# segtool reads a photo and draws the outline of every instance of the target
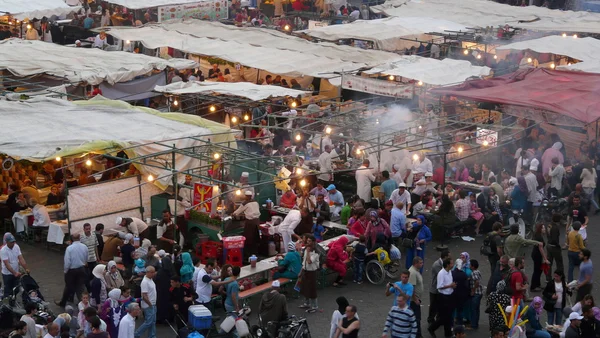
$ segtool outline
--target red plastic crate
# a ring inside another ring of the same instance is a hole
[[[245,237],[243,236],[229,236],[231,237],[227,237],[223,238],[223,247],[226,249],[243,249],[244,247],[245,241]]]
[[[203,264],[206,264],[209,259],[212,259],[216,261],[221,257],[223,248],[222,243],[213,241],[203,242],[202,245],[200,259]]]
[[[242,267],[243,253],[242,249],[227,249],[226,255],[225,264],[229,264],[233,266],[235,266]]]

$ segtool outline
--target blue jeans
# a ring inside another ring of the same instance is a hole
[[[4,287],[4,298],[5,298],[9,297],[13,290],[17,285],[18,281],[18,278],[11,274],[2,274]]]
[[[156,338],[156,305],[143,309],[144,321],[140,327],[136,330],[134,334],[135,338],[139,338],[147,329],[148,331],[148,338]]]
[[[364,261],[359,261],[361,260],[354,259],[354,268],[353,275],[354,273],[353,279],[358,282],[362,282],[363,275],[364,271],[364,265],[365,265]]]
[[[568,251],[568,259],[569,263],[568,270],[568,279],[567,283],[574,280],[574,270],[575,266],[579,266],[580,263],[579,258],[579,253],[577,252]]]
[[[548,324],[552,325],[557,324],[557,325],[561,325],[562,321],[562,309],[558,308],[554,308],[554,311],[549,311],[547,312],[548,316]]]
[[[480,294],[476,294],[472,296],[471,301],[471,327],[474,329],[478,328],[480,313],[480,305],[482,297],[482,295]]]
[[[542,330],[536,330],[534,334],[530,336],[528,334],[528,338],[551,338],[551,336],[548,331]]]

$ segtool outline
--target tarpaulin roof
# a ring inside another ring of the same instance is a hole
[[[142,9],[161,6],[170,5],[184,4],[191,3],[195,3],[209,1],[209,0],[201,1],[203,0],[105,0],[109,3],[118,5],[123,6],[130,9]]]
[[[124,27],[107,27],[107,33],[123,40],[139,41],[148,48],[169,47],[193,54],[215,57],[247,66],[268,71],[272,73],[294,77],[306,75],[324,78],[339,76],[332,72],[350,71],[365,67],[371,67],[397,59],[398,55],[382,51],[364,50],[348,46],[340,46],[330,43],[313,43],[301,38],[288,35],[278,31],[253,27],[242,28],[211,22],[196,20],[188,20],[181,22],[165,23],[138,28]]]
[[[81,6],[71,7],[66,4],[64,0],[0,0],[0,16],[8,13],[20,20],[27,18],[32,19],[36,18],[40,19],[44,16],[49,17],[55,15],[59,17],[64,16],[73,11],[78,10]]]
[[[474,76],[478,77],[490,75],[490,67],[473,66],[469,61],[448,59],[441,60],[416,56],[404,56],[400,60],[364,71],[363,73],[372,74],[381,73],[387,75],[392,75],[421,81],[424,83],[432,85],[447,85],[460,83],[469,78]]]
[[[338,25],[333,25],[300,31],[296,33],[303,33],[316,38],[331,41],[336,41],[340,39],[357,39],[375,42],[376,49],[392,51],[401,49],[415,44],[415,41],[407,41],[406,38],[416,38],[420,40],[430,40],[431,38],[426,37],[427,33],[442,33],[448,30],[455,31],[467,31],[467,28],[463,25],[445,20],[418,17],[408,18],[400,18],[393,17],[389,18],[370,20],[358,20],[348,24]]]
[[[33,40],[10,39],[0,41],[0,70],[5,69],[18,76],[27,76],[45,74],[65,78],[72,83],[86,82],[95,85],[99,84],[105,81],[112,84],[131,80],[138,76],[146,75],[155,69],[162,70],[168,67],[180,69],[192,68],[198,66],[195,61],[184,59],[171,59],[167,60],[140,54],[112,51],[105,51],[95,48],[83,48],[67,47],[55,44]]]
[[[153,109],[131,106],[125,102],[109,100],[99,97],[86,101],[71,101],[41,97],[37,97],[23,102],[0,101],[0,116],[3,131],[0,135],[0,152],[16,158],[39,161],[58,156],[65,156],[91,152],[102,152],[150,142],[227,132],[229,128],[221,124],[207,120],[195,115],[176,113],[161,113]],[[210,137],[213,142],[226,141],[227,134]]]
[[[447,20],[471,27],[482,27],[503,25],[507,24],[511,26],[541,31],[576,32],[600,33],[600,13],[595,13],[580,11],[563,11],[534,6],[528,6],[524,7],[507,5],[487,0],[429,0],[425,1],[415,0],[387,0],[384,4],[370,7],[373,12],[382,13],[388,16],[405,17],[428,17]]]
[[[473,100],[534,108],[556,113],[558,117],[565,116],[586,124],[596,121],[600,116],[600,75],[580,72],[560,71],[537,68],[529,68],[499,77],[485,80],[468,81],[461,85],[432,89],[431,93],[455,96]]]
[[[200,93],[211,94],[215,93],[220,94],[244,97],[254,101],[258,101],[266,99],[270,97],[276,97],[291,96],[296,97],[307,93],[300,90],[291,89],[279,86],[269,85],[258,85],[247,82],[237,82],[233,83],[223,82],[202,82],[190,81],[188,82],[177,82],[164,86],[156,86],[154,90],[158,92],[173,94],[196,94]]]

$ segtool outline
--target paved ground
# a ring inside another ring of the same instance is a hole
[[[341,295],[347,297],[351,304],[356,304],[361,320],[360,337],[380,337],[387,313],[392,303],[392,299],[385,297],[385,287],[372,285],[367,282],[360,285],[353,284],[350,279],[349,285],[342,288],[329,287],[324,290],[319,290],[319,305],[323,311],[313,314],[308,314],[309,325],[314,338],[328,337],[331,314],[336,308],[335,299]],[[63,254],[55,251],[49,251],[42,245],[21,244],[22,250],[32,271],[33,277],[38,281],[47,300],[52,301],[60,298],[64,286],[62,271]],[[457,257],[461,252],[466,251],[471,254],[471,259],[478,259],[483,276],[486,282],[490,274],[489,264],[484,257],[480,257],[479,250],[482,241],[479,237],[476,242],[464,242],[459,239],[452,240],[449,245],[453,257]],[[433,249],[436,243],[431,243],[427,249],[426,254],[424,277],[427,286],[431,279],[430,266],[438,256],[438,252]],[[595,244],[600,239],[600,235],[593,230],[599,221],[600,217],[592,217],[588,233],[588,242],[593,253],[592,258],[598,257]],[[479,332],[472,331],[467,335],[471,337],[488,337],[488,317],[482,312]],[[290,299],[289,304],[289,311],[293,314],[304,316],[307,315],[299,309],[300,300]],[[159,326],[157,338],[176,337],[168,326]],[[422,311],[426,318],[429,301],[427,291],[424,296]],[[528,255],[526,263],[527,276],[531,276],[532,260]],[[598,288],[594,288],[594,295],[599,297]],[[255,303],[250,306],[256,310],[259,303]],[[256,316],[251,317],[252,324],[256,322]],[[443,330],[439,329],[438,336],[443,336]],[[564,250],[564,263],[567,264],[566,254]],[[595,279],[600,280],[597,271]],[[426,320],[421,321],[426,326]],[[425,337],[429,336],[426,332]]]

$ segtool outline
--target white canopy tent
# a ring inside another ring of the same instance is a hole
[[[200,0],[107,0],[108,3],[119,5],[131,9],[142,9],[161,6],[172,5],[186,4],[191,3],[204,2]]]
[[[258,28],[239,28],[218,23],[195,20],[155,25],[140,28],[112,27],[106,32],[122,40],[139,41],[148,48],[170,47],[184,52],[198,55],[215,57],[228,61],[278,74],[293,77],[310,76],[328,78],[339,76],[333,72],[349,71],[365,67],[370,67],[395,60],[398,56],[392,53],[354,48],[349,46],[340,46],[329,43],[314,43],[276,31]]]
[[[27,76],[45,74],[67,79],[71,83],[85,82],[89,84],[96,85],[105,82],[112,84],[129,81],[139,76],[147,75],[154,70],[163,70],[167,67],[172,67],[178,69],[185,69],[197,67],[197,63],[191,60],[181,59],[172,59],[168,60],[139,54],[124,52],[109,52],[96,49],[67,47],[46,42],[15,39],[0,41],[0,70],[7,70],[15,76]]]
[[[64,0],[0,0],[0,16],[8,14],[19,20],[27,18],[31,19],[36,18],[40,19],[45,16],[50,17],[54,15],[58,17],[63,17],[72,12],[77,10],[81,7],[79,6],[72,7],[66,4]]]
[[[598,53],[600,50],[600,40],[591,37],[581,38],[574,38],[570,36],[563,37],[554,35],[537,39],[522,41],[502,46],[496,47],[496,50],[531,50],[538,53],[548,53],[567,56],[583,61],[588,61],[600,60],[600,56]]]
[[[507,24],[516,27],[540,31],[575,32],[600,33],[600,13],[551,10],[547,8],[532,6],[521,7],[508,5],[486,0],[463,0],[459,1],[449,0],[388,0],[384,4],[370,7],[373,12],[402,18],[411,17],[428,17],[447,20],[471,27],[483,27],[503,25]]]
[[[304,91],[286,88],[278,86],[268,85],[258,85],[247,82],[236,82],[232,83],[224,82],[199,82],[192,81],[188,82],[178,82],[163,86],[156,86],[154,90],[160,93],[181,95],[182,94],[220,94],[244,97],[254,101],[258,101],[274,97],[290,96],[295,97],[306,94]]]
[[[429,33],[443,33],[446,31],[468,31],[466,26],[445,20],[426,18],[421,17],[405,18],[390,17],[390,18],[371,20],[358,20],[348,24],[338,25],[333,25],[300,31],[297,32],[328,41],[336,41],[342,39],[356,39],[370,41],[374,42],[375,49],[390,51],[394,51],[413,46],[418,43],[414,41],[409,41],[406,39],[417,39],[421,41],[434,39]]]
[[[415,56],[405,56],[400,60],[380,66],[371,69],[363,72],[367,74],[378,74],[393,75],[399,77],[421,81],[425,84],[440,86],[460,83],[473,76],[477,77],[488,76],[491,68],[487,67],[473,66],[469,61],[449,59],[439,60]]]

